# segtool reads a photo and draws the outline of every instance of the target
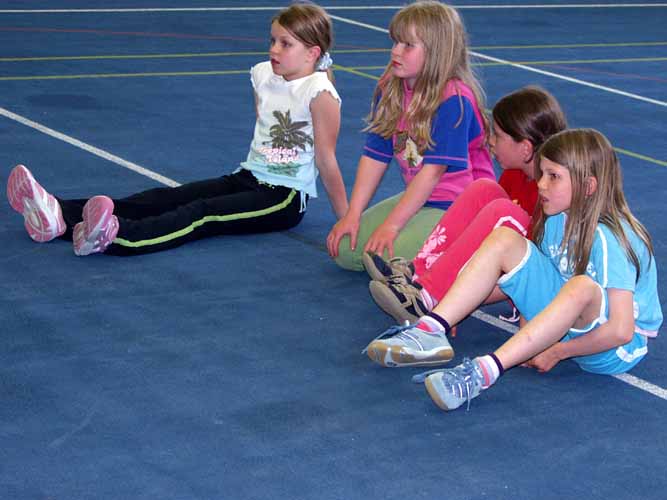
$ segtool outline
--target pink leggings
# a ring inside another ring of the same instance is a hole
[[[422,285],[435,300],[440,301],[452,285],[460,271],[494,228],[502,226],[510,227],[525,237],[531,216],[517,204],[511,201],[503,188],[497,182],[486,179],[480,179],[475,181],[466,188],[442,217],[431,233],[413,261],[417,282]]]

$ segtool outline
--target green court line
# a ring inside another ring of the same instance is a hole
[[[334,70],[342,71],[344,72],[353,74],[367,78],[375,80],[379,80],[379,76],[363,72],[355,68],[347,67],[334,64],[333,67]],[[383,69],[387,66],[382,66],[375,68],[370,67],[367,69]]]
[[[571,65],[617,63],[655,62],[667,62],[667,57],[644,57],[642,58],[621,58],[577,60],[525,61],[489,62],[474,62],[472,66],[484,67],[505,66],[516,64],[539,66],[573,64]],[[21,80],[83,78],[159,76],[175,76],[190,75],[225,74],[242,73],[242,70],[228,70],[230,71],[188,72],[129,73],[111,74],[113,73],[97,74],[26,76],[10,77],[0,77],[0,81],[7,80]],[[38,60],[45,61],[123,59],[170,58],[214,57],[214,54],[173,54],[162,56],[85,56],[70,58],[37,58],[21,59],[21,61],[33,61]],[[362,72],[366,70],[382,70],[387,66],[370,65],[368,66],[355,66],[355,68],[338,66],[339,69],[349,72],[358,71],[360,76],[370,76]],[[237,56],[233,53],[218,53],[217,56],[224,57],[228,55]],[[243,54],[246,55],[265,55],[264,52]],[[0,58],[0,62],[9,62],[8,58]],[[11,62],[17,62],[16,58],[11,58]]]
[[[170,58],[225,57],[266,55],[267,51],[242,51],[240,52],[183,53],[165,54],[108,55],[86,56],[53,56],[31,57],[0,57],[0,62],[58,61],[83,60],[129,59]],[[628,42],[624,43],[599,43],[565,44],[521,45],[508,45],[471,47],[470,50],[518,49],[532,50],[537,49],[570,48],[595,48],[618,47],[634,47],[667,46],[667,42]],[[334,49],[331,54],[373,53],[377,52],[388,53],[390,48],[365,48],[363,49]]]
[[[631,151],[616,147],[613,149],[618,153],[638,159],[643,160],[663,166],[667,167],[667,161],[663,161],[650,157],[637,153]]]
[[[266,56],[269,51],[262,51],[221,52],[199,53],[143,54],[115,55],[98,55],[76,56],[50,56],[28,57],[0,57],[0,62],[33,62],[68,61],[91,60],[121,60],[154,59],[202,58],[229,57],[256,56]],[[391,49],[371,48],[366,49],[344,49],[332,51],[332,55],[339,54],[370,53],[388,53]]]
[[[480,67],[501,66],[508,66],[513,64],[534,65],[534,66],[543,65],[584,64],[624,63],[643,62],[660,62],[667,61],[667,57],[655,57],[653,58],[629,58],[607,59],[575,60],[530,61],[518,61],[496,62],[481,62],[471,63],[472,66]],[[354,69],[359,71],[374,70],[383,70],[387,65],[369,65],[367,66],[354,66]]]

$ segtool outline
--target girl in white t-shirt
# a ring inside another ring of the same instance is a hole
[[[7,189],[10,205],[24,216],[26,229],[33,240],[44,243],[58,237],[73,240],[74,253],[81,256],[97,253],[120,255],[136,255],[168,249],[205,237],[226,234],[242,234],[284,230],[298,225],[304,214],[308,198],[317,196],[316,177],[320,174],[337,218],[343,217],[348,208],[347,197],[335,152],[340,123],[340,98],[332,82],[330,49],[333,34],[331,20],[323,9],[313,4],[295,4],[279,12],[271,22],[270,60],[256,65],[250,70],[255,95],[257,116],[254,134],[247,159],[233,174],[174,187],[157,188],[115,200],[105,196],[96,196],[87,200],[64,200],[48,194],[24,165],[17,165],[10,174]]]

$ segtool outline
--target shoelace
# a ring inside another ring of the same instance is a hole
[[[479,376],[475,369],[473,361],[466,357],[460,365],[452,369],[437,369],[431,370],[414,375],[412,378],[412,383],[424,383],[425,379],[429,376],[436,373],[443,372],[443,384],[463,396],[465,392],[467,404],[466,412],[470,409],[471,393],[471,388],[476,382],[476,380]]]
[[[411,283],[408,283],[408,279],[404,274],[398,273],[393,273],[387,280],[387,285],[392,285],[398,289],[402,292],[400,289]]]
[[[386,330],[371,341],[361,352],[362,354],[366,354],[369,346],[376,341],[384,338],[388,338],[396,336],[400,336],[401,333],[416,326],[416,324],[410,324],[407,321],[405,325],[395,325]]]

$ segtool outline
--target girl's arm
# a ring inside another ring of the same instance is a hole
[[[329,92],[322,92],[311,101],[310,107],[313,123],[315,161],[334,212],[338,220],[342,218],[348,210],[348,201],[344,183],[336,157],[336,145],[340,127],[340,105]]]
[[[334,258],[338,256],[338,249],[340,241],[346,234],[350,234],[350,247],[353,251],[356,247],[359,226],[362,212],[367,206],[381,180],[383,175],[387,168],[388,164],[380,162],[364,155],[360,158],[354,185],[348,210],[344,217],[335,224],[327,238],[327,245],[329,253]]]
[[[559,362],[565,359],[603,352],[628,343],[634,335],[633,292],[627,290],[607,288],[609,305],[609,320],[592,331],[566,342],[558,342],[529,361],[528,365],[536,368],[542,372],[548,371]]]
[[[447,168],[447,165],[428,164],[423,166],[409,184],[400,200],[381,225],[377,227],[364,247],[364,251],[371,252],[382,255],[386,247],[391,259],[394,255],[393,243],[400,231],[415,214],[419,211],[430,196],[434,188]]]

